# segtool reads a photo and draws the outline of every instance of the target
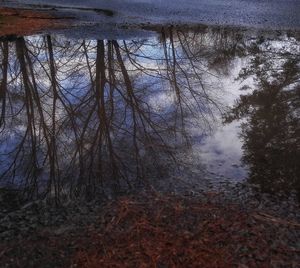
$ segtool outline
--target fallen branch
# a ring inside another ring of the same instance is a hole
[[[273,223],[278,224],[292,226],[299,228],[300,228],[300,224],[292,221],[289,221],[275,217],[271,215],[262,212],[258,212],[260,213],[252,214],[252,215],[255,219],[263,221],[269,221]]]

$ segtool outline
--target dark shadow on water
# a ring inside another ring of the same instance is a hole
[[[271,42],[262,39],[254,43],[250,46],[251,57],[250,62],[246,68],[242,69],[238,78],[240,80],[245,80],[250,77],[254,80],[252,93],[246,94],[242,94],[230,112],[226,117],[226,122],[232,122],[233,120],[246,119],[241,126],[242,131],[240,136],[243,140],[243,149],[244,153],[243,160],[249,167],[250,171],[249,178],[251,182],[259,185],[263,191],[268,192],[275,193],[279,191],[283,191],[287,193],[294,190],[300,193],[300,85],[300,63],[299,44],[298,42],[279,48],[272,46]]]

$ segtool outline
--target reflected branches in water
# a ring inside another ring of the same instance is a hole
[[[231,29],[203,28],[191,31],[170,27],[161,29],[155,37],[131,40],[76,40],[57,35],[22,37],[12,40],[1,39],[0,44],[0,70],[1,76],[0,99],[0,166],[1,186],[20,187],[26,199],[54,196],[58,203],[62,196],[93,198],[97,194],[111,194],[152,185],[159,178],[168,184],[173,177],[187,176],[194,172],[200,181],[203,173],[202,148],[214,151],[205,155],[209,157],[223,153],[221,162],[229,155],[228,146],[216,147],[221,143],[235,142],[232,147],[237,148],[235,120],[241,122],[241,139],[243,143],[243,160],[249,170],[249,180],[269,192],[299,190],[299,54],[299,41],[296,35],[259,35]],[[232,106],[233,95],[240,96],[225,115],[225,123],[233,123],[227,132],[218,131],[221,127],[221,118],[226,106]],[[220,139],[210,144],[208,136],[215,134]],[[240,159],[240,148],[229,153],[239,154],[232,159]],[[231,137],[222,137],[225,133]]]
[[[191,149],[189,128],[197,126],[199,132],[204,133],[211,131],[216,112],[220,112],[221,108],[217,90],[207,78],[215,76],[207,69],[209,50],[201,50],[209,39],[202,34],[189,33],[169,28],[162,30],[159,39],[145,39],[130,41],[108,40],[70,40],[60,36],[38,36],[25,38],[21,37],[11,42],[1,40],[1,72],[2,76],[0,92],[1,108],[1,149],[0,160],[2,184],[19,186],[24,192],[24,197],[30,199],[52,195],[59,202],[62,195],[78,196],[83,194],[90,198],[101,191],[112,189],[117,192],[125,188],[148,184],[153,177],[164,177],[164,172],[173,171],[178,167],[180,160],[177,154]]]
[[[250,61],[249,65],[240,72],[239,79],[244,81],[250,78],[254,79],[254,87],[250,93],[244,94],[240,97],[226,118],[227,123],[236,120],[243,119],[241,135],[244,141],[243,149],[244,153],[243,161],[250,167],[250,181],[260,186],[261,189],[266,192],[273,192],[284,191],[288,193],[295,189],[300,194],[300,166],[299,162],[300,156],[300,54],[298,42],[293,39],[280,46],[262,38],[258,41],[256,41],[249,47]]]

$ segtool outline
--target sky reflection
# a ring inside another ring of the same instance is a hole
[[[266,186],[274,183],[286,188],[287,192],[299,188],[299,170],[295,158],[299,153],[299,42],[297,37],[282,34],[278,36],[241,31],[234,29],[201,28],[196,31],[172,28],[163,28],[155,37],[130,40],[84,40],[70,39],[61,35],[20,37],[12,41],[1,40],[0,143],[1,183],[22,187],[26,196],[30,198],[51,193],[59,197],[63,193],[91,196],[99,191],[111,189],[115,192],[151,184],[158,180],[168,182],[175,176],[193,182],[202,180],[239,182],[245,180],[262,185],[262,189],[275,191],[280,188]],[[268,126],[280,116],[280,122],[293,133],[274,138],[263,134],[282,130]],[[262,118],[257,122],[260,109],[277,106],[279,100],[285,100],[286,106],[273,111],[272,117]],[[250,146],[254,128],[266,130],[254,139],[262,139],[258,148]],[[274,167],[274,158],[287,157],[291,160],[279,169]],[[264,146],[272,146],[271,157],[260,152]],[[257,173],[261,164],[274,178],[267,178],[268,173]],[[273,94],[281,95],[270,106],[267,102],[273,98]],[[290,152],[287,146],[277,150],[284,142],[295,148]]]

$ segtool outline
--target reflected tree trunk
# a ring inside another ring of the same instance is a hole
[[[2,76],[0,84],[0,98],[1,106],[0,125],[0,131],[3,127],[4,128],[5,121],[6,105],[6,98],[7,86],[8,66],[8,52],[9,54],[8,47],[8,41],[4,41],[3,44],[2,51],[3,55],[2,66]]]
[[[48,34],[46,38],[47,40],[47,44],[49,59],[50,75],[52,94],[53,94],[52,101],[52,128],[50,131],[50,142],[49,151],[50,173],[50,181],[49,179],[50,189],[54,186],[54,190],[55,198],[56,202],[59,202],[60,197],[59,197],[61,190],[61,186],[59,176],[59,171],[57,155],[56,134],[57,130],[56,129],[56,110],[57,106],[58,94],[56,76],[56,69],[55,65],[53,47],[51,38]]]

